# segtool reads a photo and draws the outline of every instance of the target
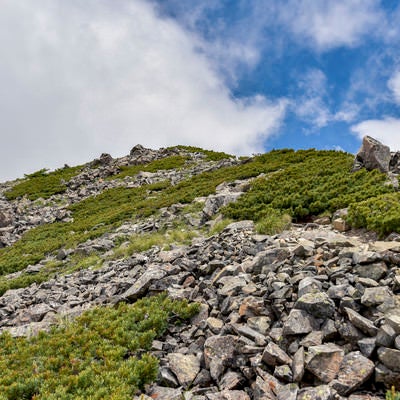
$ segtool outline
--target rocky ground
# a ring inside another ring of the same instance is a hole
[[[276,236],[256,235],[252,221],[243,221],[230,225],[219,234],[208,238],[197,238],[192,245],[178,247],[169,251],[161,251],[156,248],[120,261],[112,261],[101,269],[81,271],[23,289],[11,290],[0,298],[1,327],[16,336],[30,334],[47,327],[68,316],[76,315],[95,304],[114,304],[121,301],[131,301],[166,290],[173,298],[185,298],[201,303],[201,311],[188,326],[172,327],[166,336],[153,344],[153,351],[161,360],[159,381],[148,390],[149,398],[176,399],[186,398],[199,400],[234,399],[328,399],[340,396],[355,398],[383,392],[385,386],[400,384],[400,244],[396,242],[363,242],[356,237],[344,236],[328,226],[309,225],[295,227]]]
[[[176,246],[166,252],[155,246],[149,250],[129,257],[105,262],[101,268],[83,270],[24,288],[7,291],[0,299],[0,329],[9,331],[14,336],[30,335],[76,315],[95,305],[134,301],[139,298],[166,291],[174,298],[185,298],[201,304],[201,312],[187,325],[171,326],[166,335],[153,343],[152,351],[160,360],[159,380],[137,399],[178,400],[301,400],[350,398],[356,400],[383,397],[386,389],[392,385],[400,388],[400,243],[395,241],[378,242],[373,236],[359,236],[360,232],[340,233],[341,225],[322,225],[322,220],[317,223],[295,225],[289,230],[274,236],[256,234],[253,221],[242,221],[231,224],[219,233],[209,237],[200,235],[189,245]],[[142,162],[141,156],[151,160],[162,156],[162,152],[150,152],[136,146],[126,159],[112,160],[105,154],[97,161],[99,168],[87,169],[69,183],[67,192],[40,205],[25,199],[1,203],[2,240],[5,247],[17,240],[23,232],[38,224],[71,218],[64,206],[116,185],[137,185],[167,179],[178,181],[185,175],[176,171],[140,174],[124,180],[104,181],[104,177],[115,173],[117,164]],[[175,205],[162,211],[157,219],[125,224],[116,231],[81,245],[76,249],[64,249],[57,257],[63,261],[76,251],[88,254],[93,250],[102,252],[105,261],[116,245],[116,238],[159,229],[159,225],[180,215],[181,205]],[[186,218],[187,225],[200,226],[212,217],[222,205],[234,200],[248,188],[248,180],[219,186],[215,195],[202,200],[204,207],[198,218],[191,216]],[[220,162],[194,164],[189,173],[193,174],[225,164],[240,162],[233,159]],[[45,262],[27,267],[24,273],[35,273],[45,266]],[[2,184],[1,193],[10,185]],[[54,205],[55,199],[63,205]]]

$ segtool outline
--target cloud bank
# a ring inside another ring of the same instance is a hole
[[[102,0],[72,1],[52,0],[25,1],[3,0],[0,18],[0,49],[2,56],[0,67],[0,86],[3,92],[0,102],[0,129],[2,141],[0,157],[0,180],[12,178],[45,166],[53,167],[87,161],[105,151],[115,156],[127,154],[132,146],[138,143],[153,147],[181,144],[189,144],[240,154],[262,151],[263,141],[276,131],[284,115],[287,102],[283,99],[272,102],[260,95],[242,99],[234,98],[214,63],[199,50],[201,39],[181,27],[172,20],[159,16],[151,3],[140,0]]]

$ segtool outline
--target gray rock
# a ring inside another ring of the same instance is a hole
[[[269,342],[267,346],[264,350],[262,357],[262,361],[266,364],[270,366],[275,366],[284,364],[288,364],[291,365],[292,361],[291,359],[279,346],[272,342]]]
[[[237,360],[237,356],[240,352],[239,350],[238,337],[231,335],[224,336],[212,336],[207,339],[204,344],[204,356],[206,368],[210,370],[211,375],[214,380],[218,381],[222,375],[226,367],[232,367],[236,365]]]
[[[311,293],[307,293],[299,298],[295,303],[294,308],[304,310],[313,316],[317,318],[329,318],[333,316],[335,311],[335,304],[328,296],[325,292],[315,292]]]
[[[210,393],[206,395],[206,399],[209,400],[250,400],[250,399],[249,395],[245,392],[240,390],[223,390],[222,392],[216,393]]]
[[[364,356],[368,358],[371,357],[372,354],[375,349],[376,345],[376,338],[362,338],[364,339],[360,339],[357,343],[361,352]]]
[[[302,380],[304,373],[304,369],[305,357],[304,348],[300,347],[295,354],[294,354],[292,363],[293,381],[295,382],[299,382]]]
[[[344,308],[345,312],[346,312],[349,319],[352,324],[366,334],[370,336],[374,336],[377,334],[378,330],[371,321],[357,313],[357,312],[349,308]]]
[[[378,357],[381,362],[388,368],[393,371],[398,372],[400,372],[400,350],[389,348],[383,347],[379,347],[377,351]]]
[[[167,387],[157,386],[153,386],[150,390],[148,394],[150,395],[150,398],[160,400],[181,400],[182,398],[182,390],[178,388],[178,389],[171,388]]]
[[[391,347],[393,345],[395,337],[396,337],[396,332],[393,327],[387,324],[383,324],[379,329],[377,333],[376,340],[376,344],[379,346],[387,347]]]
[[[366,288],[362,297],[361,298],[361,303],[366,306],[376,306],[387,302],[392,299],[392,294],[387,286],[380,286],[382,287]]]
[[[296,309],[292,309],[288,317],[283,326],[283,335],[298,335],[310,333],[314,330],[319,329],[319,322],[311,315],[307,311],[303,310]]]
[[[388,172],[391,159],[390,147],[384,145],[377,140],[369,136],[365,136],[363,139],[362,145],[355,158],[353,166],[353,172],[363,167],[369,170],[377,169],[383,172]]]
[[[331,388],[327,385],[319,385],[321,386],[312,387],[308,387],[301,389],[298,393],[297,400],[333,400],[334,398],[334,394]]]
[[[325,383],[331,382],[336,376],[339,370],[342,361],[344,357],[344,352],[342,348],[334,344],[330,343],[317,346],[309,347],[305,362],[306,369],[314,375],[321,381]]]
[[[193,382],[197,375],[200,370],[200,362],[196,356],[191,354],[185,355],[178,353],[172,353],[167,355],[170,367],[176,376],[181,386],[186,388]]]
[[[394,330],[397,333],[395,334],[400,334],[400,308],[390,312],[385,315],[385,319],[386,323],[390,325]]]
[[[371,279],[378,282],[382,277],[384,277],[387,272],[388,268],[384,262],[379,262],[377,263],[368,264],[362,265],[356,265],[353,269],[353,273],[358,276],[364,278]]]
[[[374,363],[357,351],[349,353],[344,357],[342,362],[336,379],[331,382],[331,386],[341,395],[345,396],[352,392],[362,385],[372,374],[374,371]]]
[[[145,292],[154,281],[158,281],[166,276],[166,272],[159,267],[160,266],[154,265],[156,266],[149,266],[148,268],[140,278],[127,290],[120,296],[124,300],[132,301],[135,300],[144,294]]]
[[[399,387],[400,385],[400,374],[399,372],[395,372],[386,367],[384,364],[378,363],[375,368],[375,381],[378,383],[383,383],[388,389],[392,386]]]

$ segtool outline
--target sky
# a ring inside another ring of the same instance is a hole
[[[302,148],[333,149],[356,153],[364,136],[369,135],[390,146],[392,150],[400,150],[400,2],[396,0],[52,0],[0,0],[0,180],[13,179],[45,167],[52,169],[87,162],[105,152],[117,157],[125,155],[138,143],[153,148],[185,144],[241,155],[254,154],[280,148]]]

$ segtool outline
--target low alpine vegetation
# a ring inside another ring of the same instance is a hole
[[[33,201],[40,198],[47,199],[53,195],[63,193],[67,188],[65,184],[67,182],[81,171],[82,167],[80,166],[73,167],[64,167],[51,172],[48,172],[45,168],[31,174],[25,175],[25,179],[18,183],[11,189],[4,194],[9,201],[25,195],[31,200]]]
[[[153,340],[164,333],[172,316],[177,324],[194,316],[199,310],[198,304],[189,304],[185,301],[172,300],[163,294],[153,297],[145,298],[132,305],[122,304],[114,308],[106,307],[92,309],[73,321],[48,333],[41,332],[38,336],[27,338],[13,338],[7,333],[0,335],[0,374],[1,400],[41,399],[46,400],[98,400],[102,399],[129,400],[138,389],[142,389],[145,384],[153,381],[157,377],[158,360],[148,353]]]

